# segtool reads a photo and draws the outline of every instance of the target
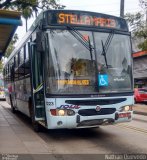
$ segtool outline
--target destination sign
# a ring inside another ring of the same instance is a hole
[[[105,18],[97,17],[93,17],[89,15],[83,15],[79,16],[76,14],[67,14],[61,13],[59,14],[58,15],[58,23],[61,24],[67,24],[82,25],[97,26],[111,28],[116,28],[116,20],[111,18]]]
[[[89,80],[58,80],[58,84],[63,85],[81,85],[79,86],[83,85],[81,86],[86,86],[90,84]]]
[[[125,20],[119,17],[117,17],[109,15],[99,13],[91,12],[82,11],[64,10],[50,10],[52,11],[48,11],[48,16],[47,14],[48,20],[48,24],[51,25],[57,25],[64,26],[62,25],[69,26],[83,26],[88,27],[103,28],[117,29],[121,30],[128,31],[128,28]]]

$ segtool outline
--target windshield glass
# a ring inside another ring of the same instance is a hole
[[[98,68],[99,75],[98,73],[99,86],[100,92],[107,92],[126,91],[131,90],[132,84],[132,80],[131,73],[132,75],[131,56],[131,51],[130,40],[129,36],[119,34],[107,33],[102,33],[96,32],[98,33],[94,33],[96,53]],[[108,45],[106,44],[111,43]],[[111,37],[110,39],[108,38]]]
[[[46,85],[47,85],[46,89],[47,93],[54,94],[83,94],[106,93],[110,92],[131,91],[131,50],[129,36],[123,35],[115,34],[111,40],[110,44],[107,47],[106,42],[109,41],[108,37],[110,33],[95,32],[83,31],[77,31],[82,35],[84,39],[88,40],[91,46],[95,46],[93,50],[87,49],[78,38],[67,30],[49,30],[47,38],[46,66],[47,76]]]

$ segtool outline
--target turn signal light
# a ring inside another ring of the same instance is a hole
[[[56,109],[50,109],[51,115],[56,116]]]

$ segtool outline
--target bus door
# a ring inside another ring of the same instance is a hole
[[[31,66],[32,82],[32,91],[33,101],[35,121],[45,121],[45,102],[44,91],[43,72],[43,55],[42,53],[37,51],[36,48],[36,44],[34,43],[30,43],[31,57]]]

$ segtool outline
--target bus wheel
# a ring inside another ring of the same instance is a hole
[[[32,125],[35,132],[40,132],[40,127],[39,123],[34,120],[32,120]]]
[[[12,113],[16,113],[16,110],[13,104],[13,103],[11,95],[10,94],[10,99],[11,109]]]
[[[136,104],[137,103],[135,97],[134,100],[134,104]]]
[[[30,100],[29,102],[29,106],[30,116],[32,124],[32,126],[35,132],[40,132],[41,131],[40,126],[40,125],[36,120],[35,122],[35,117],[32,103],[31,102]]]

